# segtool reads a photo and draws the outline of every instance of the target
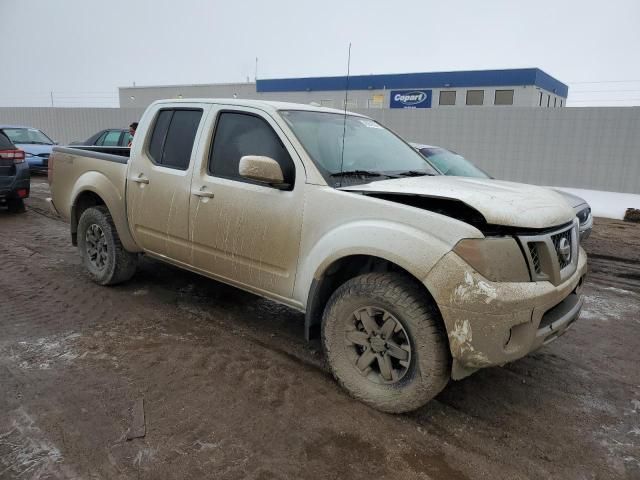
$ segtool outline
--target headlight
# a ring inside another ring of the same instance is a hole
[[[453,250],[458,255],[479,273],[487,279],[496,282],[530,282],[530,277],[525,259],[516,240],[510,237],[489,237],[482,239],[464,239],[458,242]]]

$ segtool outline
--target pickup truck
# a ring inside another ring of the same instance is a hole
[[[354,397],[384,412],[406,412],[424,405],[453,380],[464,378],[478,369],[512,362],[562,335],[578,317],[583,303],[580,292],[587,269],[586,256],[579,243],[576,215],[557,192],[539,187],[493,180],[438,176],[426,159],[393,132],[365,116],[307,105],[247,100],[196,99],[156,101],[143,114],[131,150],[55,147],[50,161],[51,207],[70,223],[71,238],[91,279],[102,285],[113,285],[132,277],[141,253],[305,311],[306,338],[320,337],[329,367],[340,384]]]

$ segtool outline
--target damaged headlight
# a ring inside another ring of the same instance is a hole
[[[513,237],[488,237],[481,239],[464,239],[458,242],[453,250],[458,255],[479,273],[487,279],[496,282],[530,282],[530,276],[526,261],[518,244]]]

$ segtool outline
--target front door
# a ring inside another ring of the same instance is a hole
[[[145,140],[144,145],[136,144],[131,156],[127,188],[127,210],[130,227],[138,244],[146,251],[178,261],[186,261],[190,256],[188,215],[191,198],[190,190],[194,159],[197,153],[196,146],[200,131],[199,127],[204,113],[202,108],[191,108],[186,104],[180,104],[180,107],[164,107],[158,110],[150,127],[150,137]]]
[[[233,283],[286,298],[292,295],[298,258],[304,203],[304,171],[295,151],[273,119],[267,114],[255,109],[235,107],[230,109],[214,107],[207,122],[207,131],[213,130],[208,154],[203,156],[200,167],[194,173],[191,190],[192,196],[190,215],[193,249],[191,262],[196,267]],[[280,189],[239,177],[238,168],[240,158],[246,155],[263,155],[275,159],[281,166],[288,188]]]

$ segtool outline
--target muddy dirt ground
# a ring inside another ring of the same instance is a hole
[[[173,479],[385,478],[408,479],[577,479],[640,478],[640,225],[598,219],[587,245],[591,272],[585,291],[587,302],[581,318],[565,336],[528,357],[504,367],[488,369],[449,386],[431,403],[413,414],[394,416],[377,412],[349,398],[327,374],[319,344],[303,341],[303,315],[287,308],[190,273],[147,259],[136,276],[125,285],[109,288],[95,286],[87,278],[69,241],[68,226],[45,213],[46,182],[36,177],[27,214],[0,214],[0,478]],[[141,418],[132,412],[143,403],[146,436],[127,441],[127,434]]]

